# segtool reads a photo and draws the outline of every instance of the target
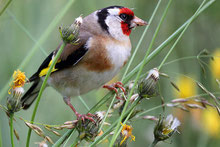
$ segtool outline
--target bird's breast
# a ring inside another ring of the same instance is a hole
[[[99,72],[103,72],[115,70],[122,68],[128,59],[130,55],[131,48],[131,44],[129,39],[124,41],[120,41],[113,39],[109,37],[98,36],[89,39],[86,45],[89,50],[87,54],[83,59],[81,63],[82,65],[90,71]]]

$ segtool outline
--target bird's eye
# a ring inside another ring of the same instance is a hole
[[[128,15],[124,14],[120,14],[119,16],[122,20],[126,21],[128,17]]]

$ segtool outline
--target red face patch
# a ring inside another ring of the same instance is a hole
[[[120,9],[120,10],[119,14],[123,14],[122,13],[129,15],[134,16],[134,12],[128,8],[124,8]]]
[[[129,36],[131,32],[131,29],[129,28],[129,24],[123,21],[121,22],[121,26],[123,34]],[[134,16],[134,12],[128,8],[122,8],[121,10],[120,8],[119,16],[121,14],[125,14],[129,16],[133,16],[132,17]]]
[[[121,26],[123,34],[129,36],[131,32],[131,30],[128,25],[128,24],[122,21],[121,24]]]

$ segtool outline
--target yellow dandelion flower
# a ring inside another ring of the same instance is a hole
[[[214,78],[219,79],[220,79],[220,48],[216,49],[216,50],[213,54],[213,56],[214,60],[211,60],[210,63],[212,73],[214,77]]]
[[[11,88],[9,89],[8,93],[11,94],[11,89],[13,89],[13,90],[17,88],[18,89],[21,87],[23,87],[26,81],[26,77],[24,72],[22,72],[19,70],[15,71],[14,70],[13,76],[13,80],[11,84],[10,83]]]
[[[131,141],[135,141],[135,137],[132,133],[133,128],[131,126],[124,124],[121,123],[121,124],[123,127],[121,131],[121,133],[124,137],[122,141],[121,140],[120,145],[128,138],[131,137]]]
[[[194,81],[190,78],[184,76],[180,76],[176,84],[177,84],[178,87],[180,91],[181,92],[175,91],[175,95],[180,98],[185,98],[194,96],[196,93],[196,86]]]
[[[211,107],[206,108],[208,109],[203,110],[202,117],[202,121],[203,119],[202,123],[204,127],[203,127],[206,132],[209,132],[207,133],[214,137],[220,137],[220,118],[218,113],[215,108]]]

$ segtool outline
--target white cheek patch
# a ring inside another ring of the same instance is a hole
[[[111,35],[111,36],[117,40],[127,40],[129,37],[123,34],[121,26],[121,22],[118,18],[118,17],[113,15],[109,15],[109,17],[108,15],[105,21],[108,27],[108,31]]]

